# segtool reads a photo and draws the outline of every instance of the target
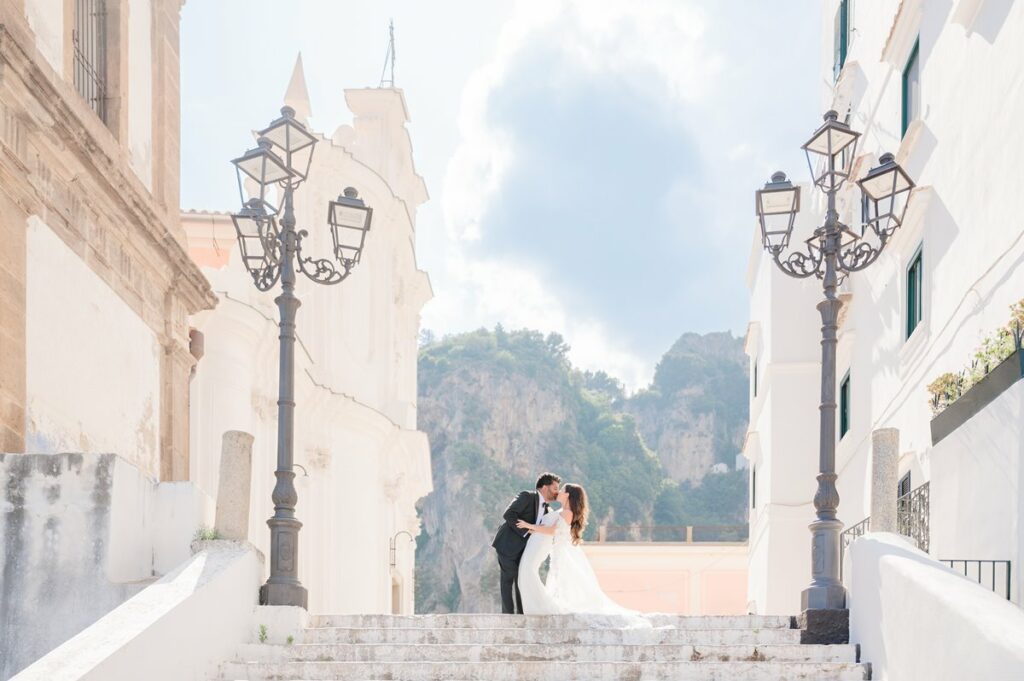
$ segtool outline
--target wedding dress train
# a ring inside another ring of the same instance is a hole
[[[604,593],[588,560],[581,547],[572,543],[569,526],[560,513],[552,512],[542,518],[541,525],[555,528],[554,536],[538,533],[531,534],[520,562],[518,580],[524,614],[585,614],[627,617],[641,626],[650,626],[637,612],[618,605]],[[551,560],[546,584],[540,580],[539,568],[550,554]]]

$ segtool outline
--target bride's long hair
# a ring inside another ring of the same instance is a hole
[[[569,483],[564,485],[563,490],[568,494],[568,506],[573,515],[573,518],[570,525],[570,532],[573,544],[577,545],[581,543],[583,534],[588,520],[588,502],[586,490],[582,486],[575,484]]]

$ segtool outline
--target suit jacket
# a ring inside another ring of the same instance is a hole
[[[529,535],[529,530],[518,529],[516,525],[518,520],[522,519],[532,524],[537,521],[543,502],[539,492],[522,491],[508,506],[503,515],[504,521],[499,528],[492,543],[492,547],[496,549],[499,554],[517,559],[523,554]]]

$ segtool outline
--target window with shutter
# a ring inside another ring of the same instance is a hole
[[[921,87],[920,76],[919,39],[913,46],[902,75],[902,117],[901,126],[903,135],[905,135],[912,121],[919,119],[921,112]]]
[[[907,316],[906,337],[909,338],[922,320],[923,284],[923,244],[916,252],[907,269],[906,280],[906,306]]]
[[[900,480],[898,484],[898,498],[902,497],[911,492],[911,473],[908,471]]]
[[[846,60],[848,51],[849,35],[850,28],[849,23],[850,14],[849,0],[840,0],[839,6],[836,13],[834,23],[834,79],[838,79],[839,75]]]

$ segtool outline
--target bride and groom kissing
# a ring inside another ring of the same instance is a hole
[[[538,477],[535,491],[522,491],[506,508],[501,525],[491,546],[496,549],[501,574],[500,583],[503,614],[556,614],[587,613],[613,615],[636,614],[614,603],[601,589],[590,563],[580,546],[589,511],[586,491],[581,485],[568,483],[563,486],[558,475],[546,472]],[[549,556],[550,563],[546,582],[541,580],[540,567]],[[560,504],[556,511],[551,508],[552,503]]]

